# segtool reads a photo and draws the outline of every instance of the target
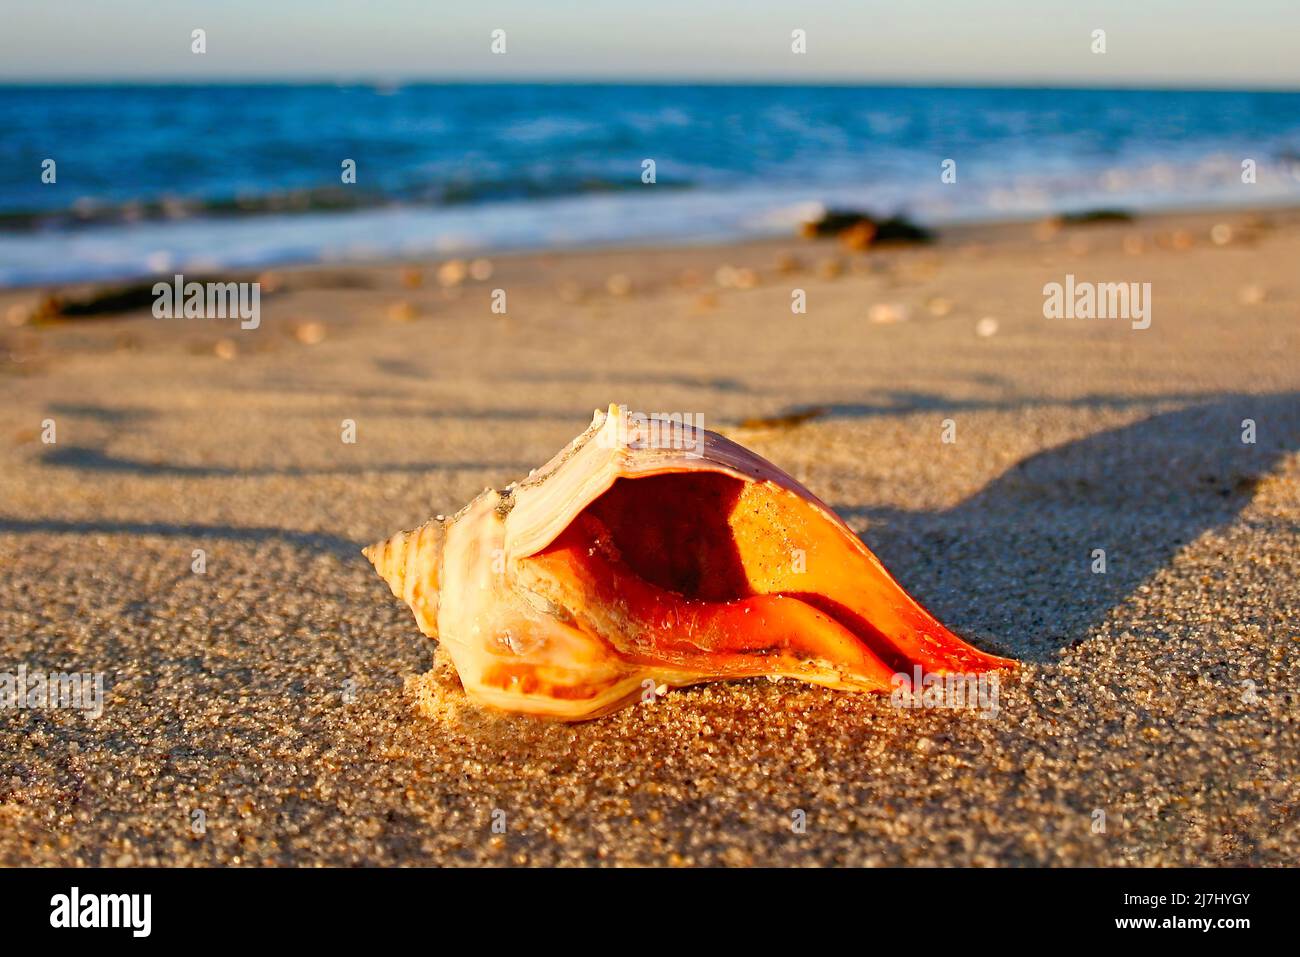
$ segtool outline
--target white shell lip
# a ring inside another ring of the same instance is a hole
[[[505,547],[512,558],[530,557],[548,546],[582,511],[621,478],[637,478],[699,470],[720,473],[748,482],[773,484],[809,502],[852,537],[857,538],[828,506],[780,468],[727,438],[677,417],[659,418],[628,414],[627,408],[612,404],[607,412],[596,411],[590,426],[536,473],[507,490],[510,494],[509,513],[505,521]]]

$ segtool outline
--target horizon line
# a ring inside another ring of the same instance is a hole
[[[205,86],[359,86],[377,87],[440,86],[649,86],[760,87],[830,87],[896,89],[974,89],[1151,92],[1300,93],[1300,85],[1267,85],[1225,80],[1184,83],[1152,81],[1139,78],[1121,79],[1100,83],[1084,78],[989,78],[971,79],[949,78],[912,78],[906,80],[843,76],[759,78],[751,77],[666,77],[552,76],[530,77],[457,77],[430,75],[387,76],[376,74],[356,74],[337,76],[235,76],[203,77],[166,75],[57,77],[0,76],[0,86],[13,87],[101,86],[106,87],[150,86],[200,87]]]

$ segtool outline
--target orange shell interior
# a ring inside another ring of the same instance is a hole
[[[1015,664],[976,649],[953,634],[905,592],[865,546],[811,502],[772,483],[748,482],[720,472],[691,471],[619,479],[546,548],[525,560],[550,586],[550,598],[572,613],[579,627],[599,635],[627,661],[710,677],[737,677],[770,674],[801,676],[835,687],[888,691],[893,674],[920,666],[928,673],[978,673]]]

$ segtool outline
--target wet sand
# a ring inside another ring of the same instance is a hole
[[[578,864],[1295,864],[1300,858],[1300,708],[1300,212],[1165,217],[1053,230],[1029,224],[951,230],[936,246],[850,253],[831,241],[492,257],[492,276],[440,285],[436,262],[285,269],[264,276],[261,328],[241,331],[233,320],[154,320],[147,312],[22,326],[39,292],[0,293],[0,670],[103,672],[107,690],[98,720],[70,710],[0,709],[0,863],[109,865]],[[563,726],[478,712],[358,549],[527,474],[614,400],[646,412],[691,412],[785,468],[838,510],[912,593],[967,640],[1027,663],[1002,685],[997,715],[892,708],[889,700],[763,680],[685,689],[590,724]],[[1043,285],[1070,274],[1082,281],[1152,283],[1152,324],[1043,318]],[[807,315],[790,312],[794,288],[806,290]],[[495,288],[507,290],[507,315],[490,311]],[[1242,443],[1242,420],[1255,420],[1257,442]],[[356,422],[356,444],[341,441],[344,419]],[[1096,548],[1106,550],[1106,574],[1091,571]]]

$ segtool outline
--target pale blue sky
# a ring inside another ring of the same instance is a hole
[[[1300,0],[792,0],[208,0],[0,0],[0,78],[9,80],[166,78],[199,81],[246,78],[657,79],[815,80],[1113,85],[1300,87]],[[190,32],[196,27],[207,29],[209,51],[201,57],[190,53]],[[790,32],[797,27],[808,31],[808,55],[790,53]],[[1090,33],[1098,27],[1107,30],[1107,54],[1090,53]],[[491,55],[490,32],[506,29],[508,54]]]

